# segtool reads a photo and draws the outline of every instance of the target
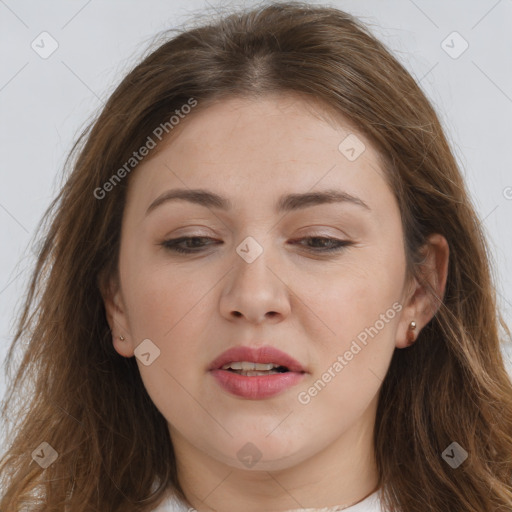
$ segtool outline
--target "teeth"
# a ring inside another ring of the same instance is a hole
[[[274,371],[241,371],[236,373],[240,374],[238,375],[247,376],[261,376],[263,375],[268,376],[266,375],[280,374],[280,372]]]
[[[247,362],[243,362],[233,362],[223,365],[222,368],[224,370],[230,369],[235,370],[241,370],[244,372],[267,372],[273,369],[282,366],[277,364],[271,363],[261,363]]]

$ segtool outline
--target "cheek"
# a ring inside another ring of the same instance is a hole
[[[349,426],[352,421],[363,413],[375,398],[387,372],[395,347],[396,327],[401,307],[400,303],[392,299],[391,294],[385,294],[382,289],[374,287],[363,281],[346,288],[347,293],[340,295],[329,303],[329,296],[325,297],[325,307],[330,309],[330,325],[335,334],[328,335],[316,340],[316,360],[311,369],[313,374],[306,384],[298,389],[295,397],[299,408],[303,408],[306,415],[311,418],[320,417],[324,423],[335,425],[342,429]],[[365,301],[354,300],[352,293],[359,292]]]
[[[373,253],[369,250],[354,251],[347,259],[341,259],[339,264],[331,265],[325,270],[313,273],[303,272],[293,276],[293,288],[301,302],[295,303],[299,309],[303,309],[302,321],[312,322],[309,327],[320,326],[316,331],[330,345],[331,339],[337,346],[354,337],[365,328],[374,324],[401,296],[404,274],[404,262],[400,254]]]
[[[315,315],[307,315],[315,324],[319,324],[317,317],[322,320],[323,336],[318,336],[315,340],[318,357],[313,369],[315,378],[321,380],[317,387],[322,390],[323,400],[339,405],[342,401],[346,406],[372,398],[384,377],[394,350],[396,339],[396,329],[402,305],[400,301],[404,274],[404,260],[400,254],[382,252],[378,257],[368,252],[361,255],[328,276],[322,283],[318,283],[314,292],[312,288],[307,290],[308,304]]]
[[[203,364],[201,347],[198,345],[205,330],[197,319],[205,317],[206,313],[200,300],[204,294],[198,289],[177,285],[171,274],[167,277],[158,273],[147,277],[143,286],[139,287],[137,297],[131,302],[131,324],[135,338],[140,339],[148,338],[158,347],[159,355],[150,366],[146,366],[137,360],[138,367],[145,387],[152,401],[169,422],[179,422],[184,411],[199,416],[205,412],[193,398],[196,394],[194,386],[202,369]]]
[[[207,311],[207,291],[213,287],[214,279],[211,285],[188,271],[181,271],[178,266],[156,264],[148,258],[134,252],[134,256],[125,260],[125,264],[122,268],[123,289],[127,304],[127,312],[131,333],[136,345],[148,338],[157,348],[158,357],[147,367],[137,360],[142,378],[150,395],[158,407],[159,397],[168,400],[169,396],[180,394],[180,384],[190,379],[190,368],[200,369],[203,363],[199,343],[204,332],[204,324],[212,314]]]
[[[153,255],[135,249],[133,253],[126,258],[123,277],[124,290],[127,302],[127,312],[131,328],[138,337],[153,337],[164,342],[176,332],[183,329],[182,320],[186,321],[201,312],[202,307],[201,300],[208,288],[208,284],[201,279],[197,279],[196,275],[174,263],[166,262],[161,256],[157,258]]]

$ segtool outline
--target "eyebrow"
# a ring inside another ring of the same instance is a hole
[[[281,213],[293,211],[317,205],[332,203],[348,203],[357,205],[371,212],[370,207],[361,199],[346,192],[334,189],[329,189],[316,192],[294,193],[281,196],[276,204],[275,213]],[[172,189],[163,193],[152,202],[147,209],[145,215],[147,215],[161,205],[171,201],[181,200],[209,208],[218,209],[227,211],[233,208],[232,202],[227,198],[207,190],[201,189]]]

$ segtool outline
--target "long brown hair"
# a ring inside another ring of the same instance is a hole
[[[346,12],[327,7],[278,2],[244,10],[187,30],[171,38],[143,59],[120,83],[95,121],[80,135],[65,165],[71,170],[67,181],[44,215],[39,228],[43,233],[37,261],[9,353],[9,386],[2,412],[5,425],[9,424],[9,445],[0,462],[2,494],[0,510],[13,511],[30,502],[29,511],[150,511],[169,489],[184,497],[178,481],[173,449],[165,420],[147,395],[134,358],[126,359],[115,353],[100,290],[117,270],[121,222],[129,176],[113,180],[114,175],[170,116],[193,98],[199,109],[228,96],[260,96],[276,91],[300,93],[323,102],[334,115],[341,114],[369,138],[381,155],[400,208],[405,236],[408,271],[420,277],[420,249],[429,234],[441,233],[450,245],[450,260],[446,290],[437,312],[411,348],[395,351],[379,397],[374,443],[385,508],[391,511],[424,512],[511,510],[512,502],[512,388],[500,350],[500,333],[511,335],[498,311],[487,247],[483,232],[434,109],[412,77],[368,29]],[[469,454],[458,468],[451,467],[441,455],[455,441]],[[51,453],[52,447],[58,458],[44,470],[36,461],[37,453]]]

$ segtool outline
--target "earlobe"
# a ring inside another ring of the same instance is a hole
[[[415,333],[417,326],[415,320],[411,321],[408,328],[407,337],[407,346],[411,346],[416,340],[416,333]]]
[[[134,351],[133,344],[127,338],[122,335],[117,336],[113,333],[113,341],[112,341],[114,348],[118,354],[122,355],[121,356],[129,358],[134,356]]]
[[[112,277],[104,286],[100,287],[101,293],[104,303],[107,319],[112,335],[112,342],[116,352],[125,357],[133,357],[134,351],[130,338],[129,340],[128,324],[126,316],[124,304],[120,287],[117,282]]]

